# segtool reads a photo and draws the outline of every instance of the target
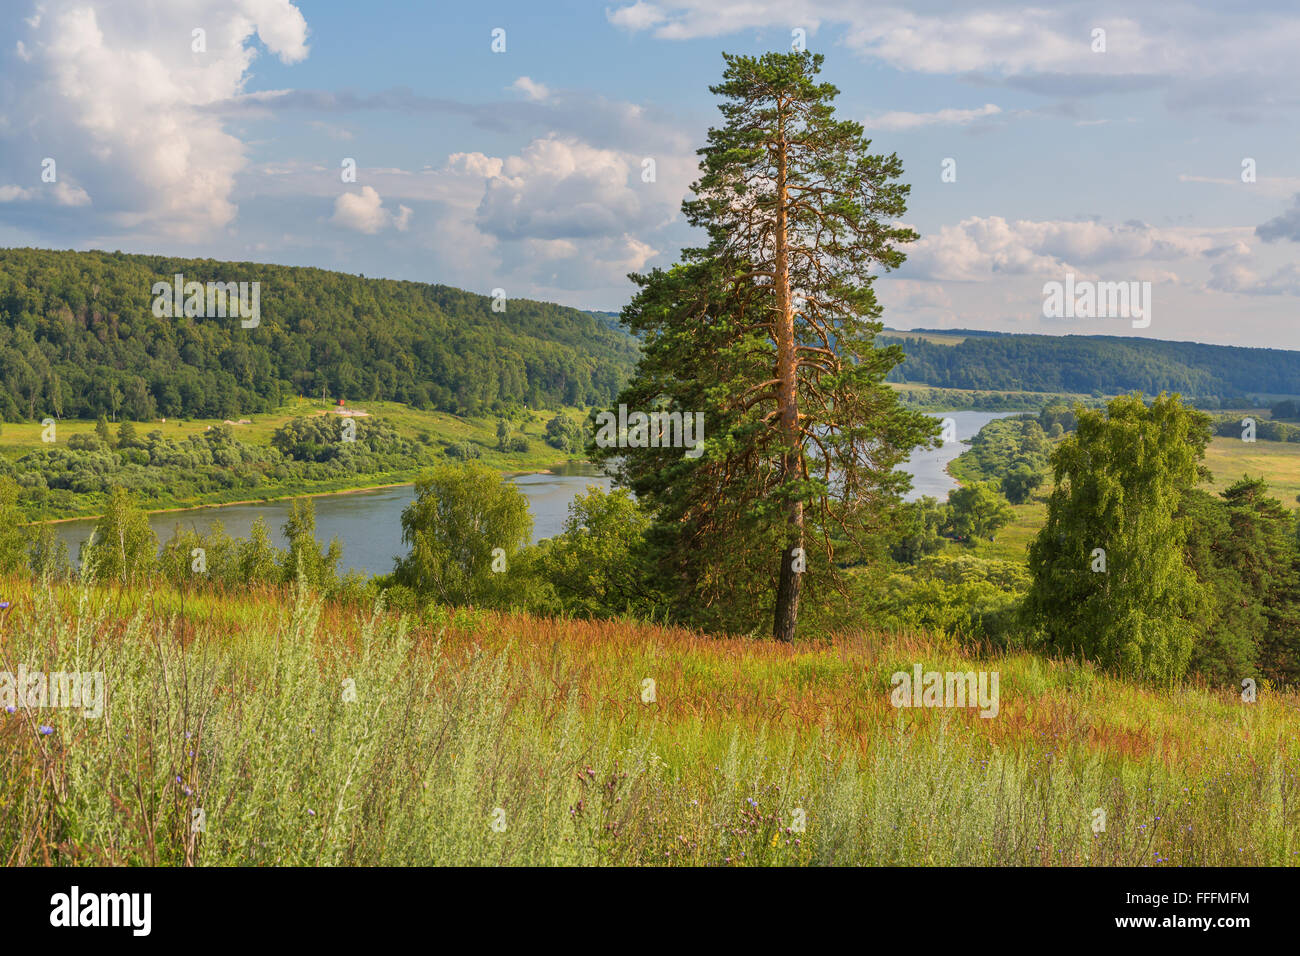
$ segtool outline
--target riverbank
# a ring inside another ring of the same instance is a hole
[[[0,436],[0,472],[14,475],[23,487],[19,504],[27,519],[39,523],[93,518],[102,513],[110,489],[124,486],[159,513],[376,489],[413,482],[422,470],[447,460],[474,458],[504,474],[537,473],[580,460],[581,449],[557,448],[548,441],[550,420],[560,415],[576,425],[587,413],[582,409],[515,409],[497,414],[467,417],[390,402],[365,402],[348,421],[360,422],[355,452],[348,456],[320,455],[321,436],[300,423],[339,414],[339,408],[299,398],[271,412],[219,420],[163,420],[110,424],[105,431],[92,421],[63,419],[46,426],[36,422],[6,423]],[[298,421],[296,441],[281,431]],[[504,450],[499,428],[504,421],[510,450]]]
[[[293,491],[283,494],[226,501],[197,501],[193,503],[180,503],[166,508],[144,509],[146,514],[151,516],[175,513],[184,513],[233,507],[271,504],[306,498],[330,497],[412,486],[422,469],[411,469],[409,477],[404,480],[374,483],[346,483],[328,482],[323,484],[330,487],[318,487],[308,491]],[[555,463],[550,468],[526,469],[498,469],[500,474],[508,478],[526,475],[553,475],[558,467],[590,466],[590,462],[583,459],[571,459]],[[79,513],[53,518],[46,518],[32,523],[39,524],[60,525],[72,522],[95,520],[102,516],[102,512],[89,513]]]
[[[264,525],[273,545],[287,547],[284,531],[292,502],[308,496],[313,501],[316,537],[323,542],[337,538],[343,548],[340,572],[354,571],[366,576],[390,571],[395,560],[409,551],[409,545],[403,538],[402,515],[416,496],[413,482],[398,482],[310,495],[186,509],[154,509],[145,516],[159,542],[166,542],[179,530],[207,534],[217,525],[229,538],[250,538],[257,523]],[[561,533],[573,499],[593,484],[608,490],[611,482],[591,464],[555,463],[551,468],[507,473],[507,479],[525,496],[533,523],[533,541]],[[75,568],[80,549],[95,528],[96,518],[87,517],[50,523],[53,534],[65,547]]]

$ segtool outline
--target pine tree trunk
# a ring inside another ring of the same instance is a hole
[[[798,477],[800,456],[796,378],[796,355],[788,254],[787,191],[787,155],[783,121],[779,128],[774,281],[778,312],[774,337],[777,345],[778,413],[787,447],[782,463],[782,477],[785,483]],[[795,552],[803,546],[803,506],[800,500],[792,500],[787,507],[787,535],[782,549],[772,636],[778,641],[792,642],[795,636],[800,590],[801,573],[794,568]]]

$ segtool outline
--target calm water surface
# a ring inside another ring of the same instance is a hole
[[[407,549],[401,541],[400,513],[414,498],[413,484],[397,487],[314,497],[317,538],[324,543],[337,536],[343,545],[343,569],[370,574],[387,573]],[[571,501],[593,484],[607,491],[612,483],[594,466],[585,463],[556,465],[550,474],[517,475],[510,479],[527,496],[534,522],[533,540],[550,537],[561,531]],[[246,538],[255,519],[264,518],[279,548],[287,544],[280,531],[288,515],[289,501],[282,501],[189,510],[150,515],[150,524],[162,542],[169,538],[177,525],[206,533],[213,521],[220,521],[228,535]],[[906,468],[915,477],[909,500],[928,494],[944,500],[957,483],[943,471],[947,464],[967,447],[961,443],[972,438],[985,423],[1015,412],[966,412],[934,413],[937,418],[949,416],[955,420],[958,440],[938,449],[919,452],[908,461]],[[57,524],[58,532],[75,564],[78,550],[94,528],[94,518]]]
[[[913,487],[906,500],[915,500],[925,495],[931,496],[943,501],[958,484],[945,470],[947,465],[970,446],[963,444],[971,439],[990,421],[1023,413],[1014,412],[957,411],[930,413],[937,418],[952,417],[956,426],[956,441],[946,443],[939,448],[918,451],[906,463],[905,469],[913,475]]]

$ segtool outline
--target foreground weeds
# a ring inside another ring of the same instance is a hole
[[[0,709],[0,859],[9,864],[280,865],[581,864],[800,865],[812,864],[1279,865],[1300,861],[1298,699],[1263,688],[1252,705],[1234,688],[1139,688],[1078,665],[1024,654],[974,660],[946,642],[905,634],[855,636],[821,646],[776,646],[619,622],[572,622],[461,612],[422,618],[330,605],[287,591],[182,601],[180,595],[101,592],[3,581],[12,609],[0,624],[0,671],[104,671],[107,690],[102,718],[65,708]],[[889,704],[889,676],[916,663],[938,670],[999,670],[1001,711],[987,720],[968,710],[896,710]]]

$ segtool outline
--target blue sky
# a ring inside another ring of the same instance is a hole
[[[0,245],[100,248],[316,266],[618,310],[630,294],[626,273],[670,264],[694,238],[677,208],[695,175],[695,152],[717,114],[708,86],[719,79],[722,53],[789,49],[796,28],[826,57],[824,76],[840,88],[839,112],[865,124],[877,150],[900,155],[913,193],[905,221],[921,234],[903,268],[878,280],[887,323],[895,327],[965,327],[1058,333],[1090,332],[1300,349],[1300,11],[1293,5],[1108,4],[776,2],[445,3],[313,0],[13,0],[0,17]],[[1142,330],[1120,319],[1045,319],[1042,286],[1069,273],[1081,279],[1152,282],[1153,322]],[[940,181],[943,160],[956,160],[956,182]],[[356,183],[339,177],[346,157],[356,161]],[[644,159],[655,159],[655,182],[641,181]],[[491,50],[495,28],[505,29],[505,52]],[[54,182],[41,179],[45,159],[56,160]],[[1255,182],[1241,181],[1245,160],[1254,160]]]

